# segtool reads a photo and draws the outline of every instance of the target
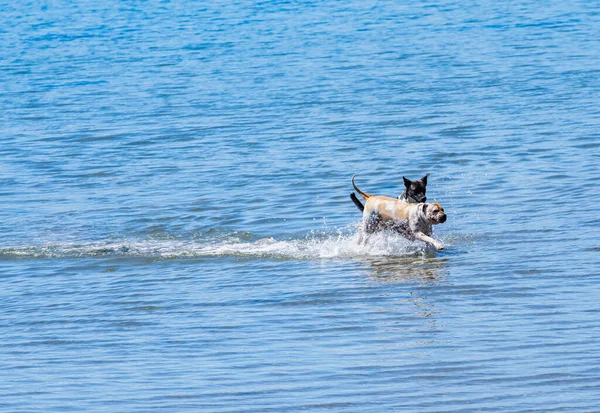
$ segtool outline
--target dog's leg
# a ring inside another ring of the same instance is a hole
[[[441,250],[444,249],[444,245],[440,243],[434,239],[419,231],[415,231],[414,234],[415,238],[426,243],[433,245],[437,250]]]
[[[358,245],[364,245],[366,246],[368,242],[369,238],[369,234],[367,234],[361,233],[361,234],[358,241]]]
[[[371,214],[363,217],[363,222],[361,235],[359,239],[359,245],[367,245],[369,237],[372,233],[376,231],[380,223],[380,221],[376,213]]]
[[[365,231],[361,229],[358,241],[358,245],[367,245],[370,235],[370,234]]]
[[[360,233],[358,241],[358,245],[366,245],[368,241],[370,233],[367,231],[368,225],[366,222],[363,222],[363,224],[360,229]]]

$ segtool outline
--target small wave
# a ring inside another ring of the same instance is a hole
[[[410,242],[398,236],[387,234],[377,234],[370,237],[368,245],[359,245],[359,233],[349,234],[340,233],[336,234],[311,234],[301,239],[279,240],[272,238],[263,238],[251,241],[236,238],[212,240],[175,240],[171,239],[125,240],[117,242],[51,243],[39,246],[0,247],[0,258],[9,259],[102,257],[111,256],[134,257],[144,257],[161,259],[178,258],[235,257],[283,259],[297,260],[337,258],[348,258],[364,256],[393,256],[422,253],[426,250],[424,244]]]

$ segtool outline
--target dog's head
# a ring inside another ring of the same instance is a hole
[[[422,203],[426,202],[426,193],[427,179],[430,174],[426,174],[424,177],[418,180],[412,181],[408,179],[403,176],[404,184],[406,188],[406,197],[409,202]]]
[[[442,206],[439,203],[435,202],[430,204],[425,204],[425,212],[429,220],[433,224],[439,224],[444,223],[447,219],[447,217]]]

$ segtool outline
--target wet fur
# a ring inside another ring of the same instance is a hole
[[[432,230],[432,225],[439,224],[446,221],[446,215],[442,206],[438,203],[427,204],[423,203],[407,203],[395,198],[376,196],[363,192],[355,184],[353,175],[352,184],[357,193],[366,200],[363,210],[363,219],[362,230],[364,235],[359,242],[367,243],[369,235],[377,231],[386,230],[392,230],[412,240],[419,240],[432,245],[439,250],[444,248],[443,244],[431,238]],[[354,194],[353,201],[360,203]]]

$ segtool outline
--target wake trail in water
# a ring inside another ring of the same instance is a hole
[[[261,259],[265,258],[299,260],[338,258],[350,258],[360,256],[391,256],[421,253],[426,249],[424,244],[410,242],[403,238],[388,234],[377,234],[371,237],[368,245],[359,245],[359,233],[340,233],[333,234],[312,234],[300,239],[278,240],[271,238],[264,238],[248,241],[233,237],[222,239],[179,240],[175,239],[120,240],[115,242],[55,242],[32,246],[0,247],[0,259],[57,258],[74,258],[115,256],[128,257],[144,257],[161,259],[180,258],[223,257],[243,257]]]

